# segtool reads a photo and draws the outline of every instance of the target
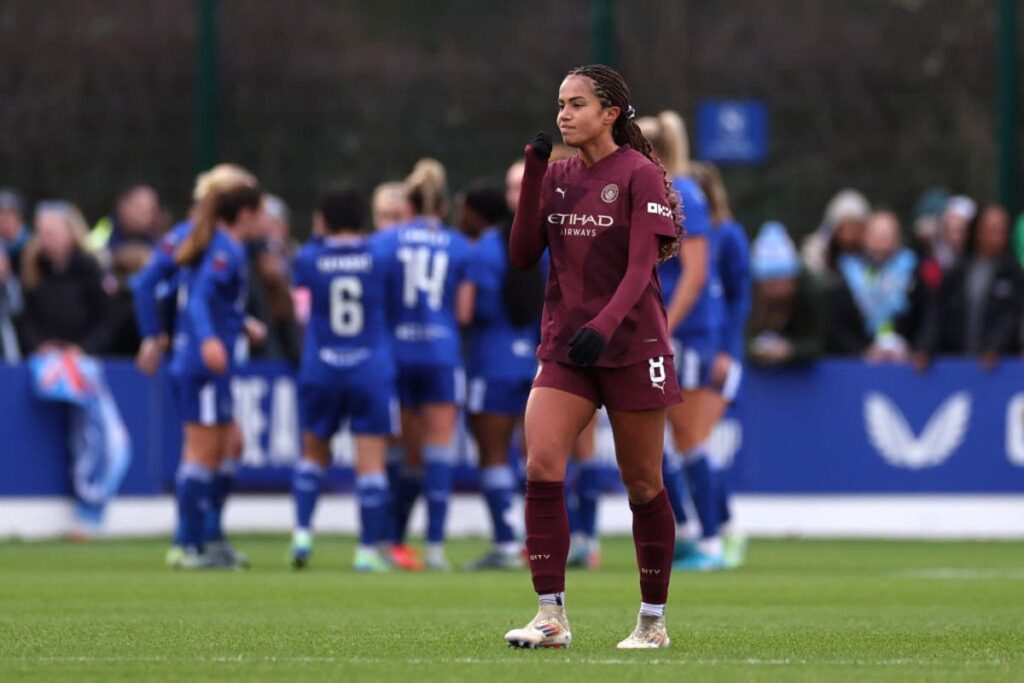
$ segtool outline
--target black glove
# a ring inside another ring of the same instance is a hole
[[[573,335],[569,342],[569,359],[577,365],[586,366],[594,365],[603,353],[606,345],[604,337],[593,328],[583,327]]]
[[[553,147],[552,139],[550,135],[544,132],[538,132],[528,146],[536,157],[542,160],[548,160],[551,155]]]

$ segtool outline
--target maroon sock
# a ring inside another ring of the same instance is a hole
[[[527,481],[525,502],[526,547],[535,591],[539,594],[563,592],[565,588],[565,575],[570,536],[563,482],[541,482]]]
[[[672,566],[675,535],[675,521],[669,499],[664,489],[649,502],[642,504],[629,503],[633,516],[633,535],[640,575],[640,582],[642,601],[649,604],[663,604],[667,602],[669,583]]]

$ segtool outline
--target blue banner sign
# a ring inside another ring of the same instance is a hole
[[[718,466],[731,464],[735,490],[760,494],[1017,493],[1024,491],[1024,361],[1008,361],[991,373],[983,373],[974,362],[963,360],[940,361],[922,375],[904,367],[872,366],[855,361],[834,360],[796,371],[747,371],[740,399],[711,437],[710,452]],[[65,495],[70,492],[65,408],[32,398],[27,367],[0,365],[0,495]],[[246,441],[238,487],[252,491],[288,491],[292,465],[300,453],[297,389],[292,372],[285,365],[256,363],[233,382],[236,417]],[[106,361],[106,376],[132,439],[134,457],[121,493],[136,495],[157,494],[171,490],[182,434],[170,392],[162,378],[144,378],[126,361]],[[352,484],[352,443],[343,431],[332,442],[335,464],[328,481],[333,490],[347,490]],[[463,432],[459,438],[459,484],[463,489],[475,486],[475,445]],[[598,427],[598,455],[610,465],[615,461],[610,431],[606,421]]]
[[[699,159],[724,164],[758,164],[764,162],[768,155],[768,115],[765,103],[755,100],[705,100],[699,104],[697,114],[697,155]]]

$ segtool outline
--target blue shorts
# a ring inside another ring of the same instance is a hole
[[[738,393],[742,379],[743,369],[742,364],[734,359],[726,373],[725,380],[720,385],[713,383],[711,379],[714,361],[718,350],[709,338],[696,338],[691,340],[673,339],[673,343],[679,376],[679,386],[684,391],[706,388],[716,391],[728,402],[734,401]]]
[[[172,375],[172,384],[181,422],[212,426],[233,422],[233,402],[229,375],[212,376],[208,375]]]
[[[399,365],[397,375],[397,390],[400,403],[403,408],[415,408],[425,404],[442,403],[453,403],[461,405],[465,398],[465,377],[462,368],[427,366]]]
[[[524,413],[528,397],[533,384],[533,377],[523,379],[490,379],[483,377],[477,377],[471,378],[468,384],[467,401],[467,411],[472,414],[495,414],[521,417]]]
[[[321,440],[330,440],[347,421],[353,434],[390,436],[398,433],[397,403],[392,382],[384,382],[379,384],[363,383],[340,387],[308,383],[299,384],[300,417],[302,430],[311,433]]]

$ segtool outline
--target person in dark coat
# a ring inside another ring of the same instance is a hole
[[[23,252],[22,279],[24,294],[24,310],[19,322],[22,347],[27,354],[50,347],[79,349],[89,354],[98,354],[105,351],[109,336],[106,329],[107,296],[102,287],[102,273],[96,261],[82,246],[86,230],[85,224],[77,208],[66,202],[43,202],[37,210],[35,221],[35,234]]]
[[[999,357],[1020,352],[1021,309],[1024,304],[1024,273],[1009,248],[1009,216],[1001,206],[989,205],[981,212],[971,226],[965,254],[943,279],[940,289],[915,345],[915,366],[924,367],[932,356],[949,354],[970,355],[979,358],[983,368],[992,369],[998,362]]]

